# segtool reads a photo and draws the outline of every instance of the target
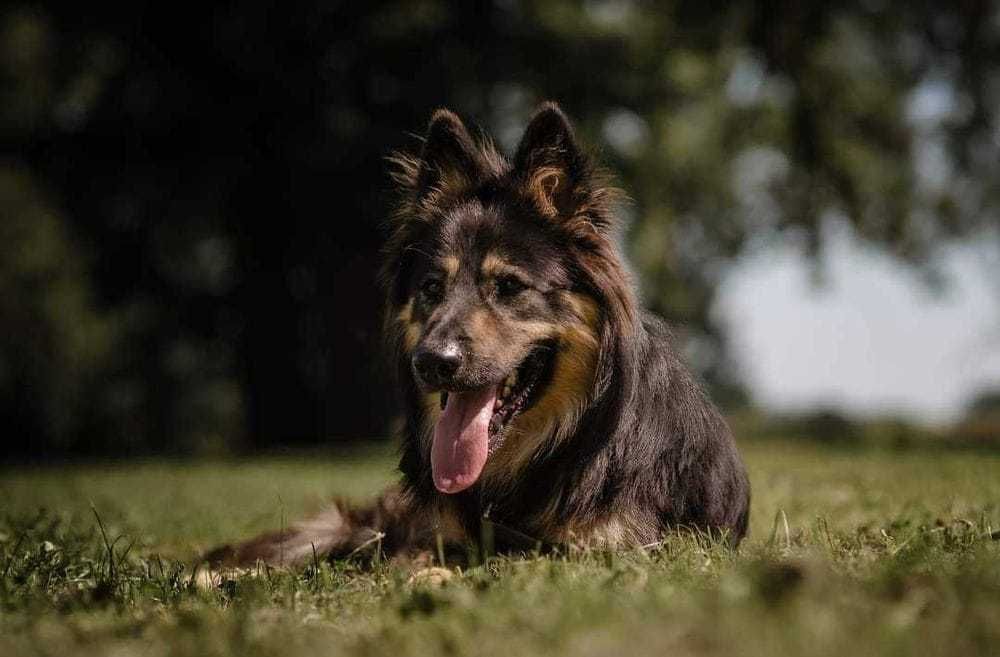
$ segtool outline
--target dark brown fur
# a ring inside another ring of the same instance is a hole
[[[526,542],[614,547],[649,544],[678,528],[697,528],[739,542],[748,528],[749,484],[727,424],[680,361],[664,322],[641,310],[616,243],[615,200],[621,197],[578,147],[569,123],[555,104],[544,104],[532,120],[512,162],[485,139],[474,139],[457,116],[443,109],[433,115],[421,154],[392,157],[401,199],[386,248],[382,276],[387,295],[386,330],[405,407],[400,460],[401,483],[368,508],[337,505],[313,520],[208,554],[209,561],[226,564],[297,563],[321,556],[340,557],[377,547],[389,556],[408,557],[432,550],[439,539],[452,545],[475,544],[483,533],[483,516],[490,517],[498,549],[522,549]],[[438,491],[431,479],[430,436],[437,415],[438,391],[496,385],[542,343],[551,351],[553,375],[533,406],[511,421],[506,437],[473,487],[450,496]],[[435,349],[445,342],[463,345],[464,361],[448,382],[429,382],[415,374],[414,353]],[[527,284],[505,297],[503,280],[512,276]]]

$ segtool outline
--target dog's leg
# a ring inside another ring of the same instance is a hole
[[[200,563],[207,562],[212,568],[227,567],[247,568],[261,561],[272,566],[293,566],[305,564],[316,558],[338,558],[381,550],[388,556],[416,547],[410,544],[421,534],[420,519],[423,514],[417,513],[408,499],[396,489],[389,489],[373,505],[357,507],[343,502],[336,502],[315,516],[279,531],[268,532],[238,544],[221,546],[210,551],[201,558]]]

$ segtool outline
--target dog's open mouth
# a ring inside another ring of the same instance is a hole
[[[432,472],[435,486],[442,492],[455,493],[471,486],[479,477],[488,457],[501,447],[506,437],[506,429],[515,417],[527,410],[538,400],[551,375],[554,358],[554,345],[541,343],[500,384],[465,392],[441,392],[442,412],[435,427],[432,450]]]

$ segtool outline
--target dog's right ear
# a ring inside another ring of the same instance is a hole
[[[484,166],[479,147],[460,118],[454,113],[445,109],[439,109],[433,113],[427,129],[422,150],[419,156],[397,152],[388,158],[393,167],[391,174],[403,193],[404,200],[401,214],[406,215],[443,196],[456,196],[474,184],[484,172]]]
[[[481,174],[482,168],[478,147],[462,121],[457,115],[447,109],[439,109],[432,115],[421,154],[414,192],[418,198],[424,197],[430,192],[436,190],[447,193],[469,185]]]
[[[438,109],[431,117],[419,156],[404,152],[393,153],[387,158],[390,166],[390,176],[398,186],[399,198],[393,214],[395,229],[386,246],[387,255],[381,276],[394,303],[403,304],[405,273],[416,252],[407,250],[414,238],[414,228],[439,216],[440,209],[448,206],[447,200],[458,196],[472,186],[485,172],[484,160],[477,144],[459,117],[448,109]]]

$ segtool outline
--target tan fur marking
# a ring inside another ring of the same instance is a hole
[[[422,325],[417,322],[411,322],[406,328],[404,335],[404,345],[406,348],[407,352],[413,352],[418,344],[422,330]]]
[[[498,341],[496,321],[487,309],[483,308],[478,308],[471,311],[466,322],[467,332],[473,343],[478,344],[494,344]]]
[[[559,212],[555,197],[556,193],[563,183],[564,173],[561,169],[554,167],[540,167],[534,171],[528,185],[529,193],[535,200],[542,213],[549,217],[557,217]]]
[[[562,329],[558,324],[546,322],[522,322],[517,324],[517,330],[521,333],[531,342],[537,342],[558,336]]]
[[[588,402],[593,386],[599,346],[597,323],[599,315],[595,302],[587,296],[566,292],[565,298],[577,317],[575,321],[559,327],[559,352],[556,356],[553,378],[543,395],[531,408],[513,420],[507,428],[508,434],[503,446],[488,460],[484,476],[491,485],[503,487],[515,478],[520,470],[535,456],[547,440],[553,446],[566,437],[575,426],[579,415]],[[549,330],[558,325],[546,325]]]
[[[511,270],[513,268],[507,262],[494,252],[488,252],[481,261],[480,270],[484,278],[488,278],[493,277],[502,272]]]
[[[596,303],[589,297],[585,295],[576,293],[566,293],[563,298],[571,307],[575,315],[579,318],[582,323],[591,328],[596,333],[599,316],[599,311]]]
[[[481,260],[480,271],[483,278],[495,278],[504,274],[518,274],[525,278],[529,277],[520,268],[506,261],[494,252],[490,252]]]
[[[412,352],[415,348],[419,340],[422,329],[422,323],[413,319],[413,301],[411,298],[403,307],[397,315],[396,319],[403,327],[402,337],[404,346],[407,352]]]
[[[397,321],[404,324],[409,323],[412,319],[413,300],[411,297],[398,313],[396,317]]]
[[[445,272],[450,281],[457,274],[460,264],[460,260],[455,256],[443,256],[439,261],[442,268]]]

